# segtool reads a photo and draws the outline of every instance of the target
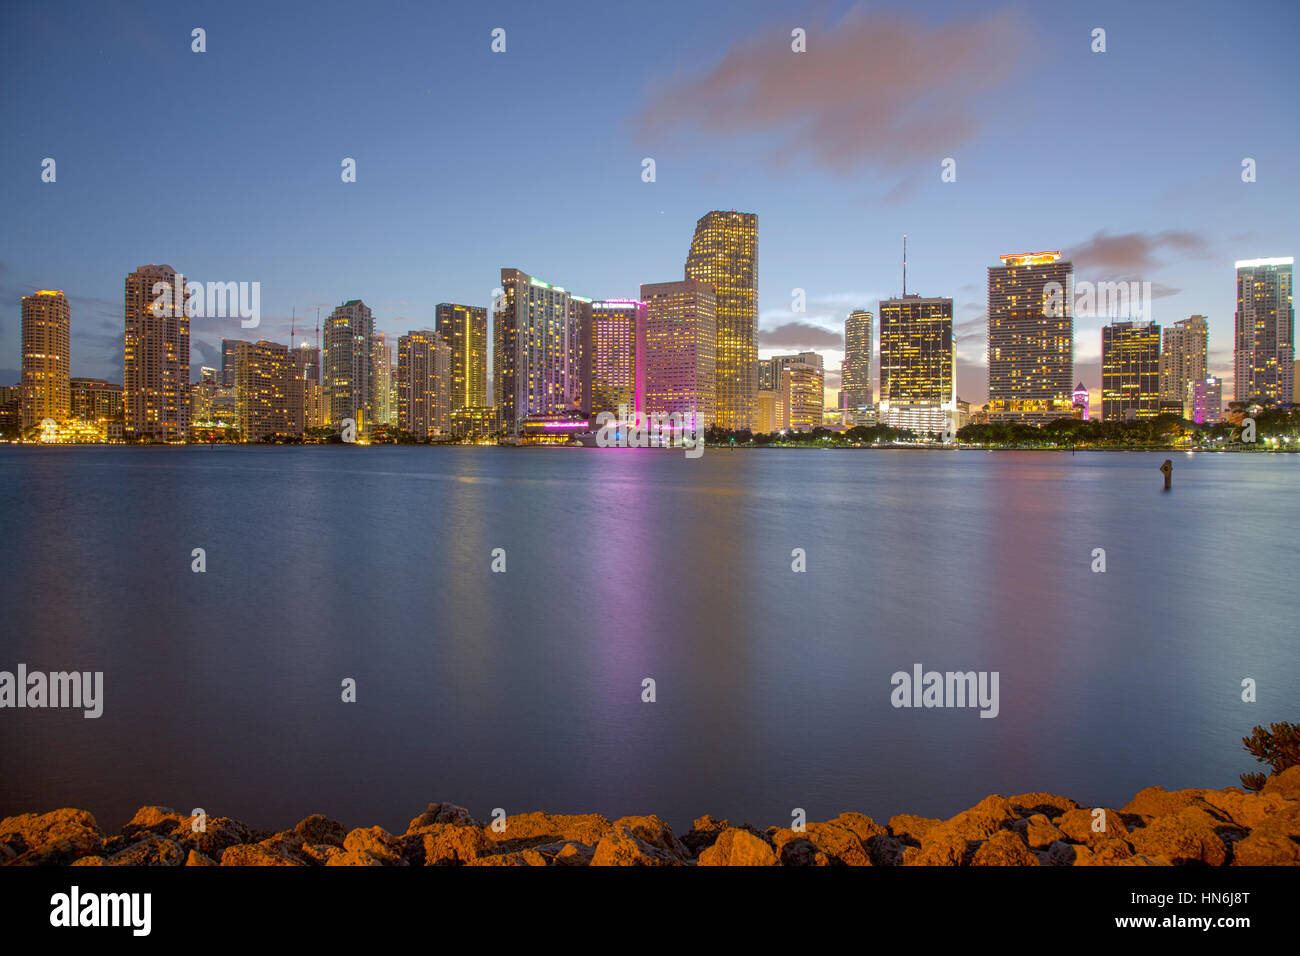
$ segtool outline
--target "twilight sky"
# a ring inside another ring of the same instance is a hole
[[[641,283],[679,279],[696,219],[714,207],[759,213],[761,356],[811,347],[821,351],[837,388],[844,316],[901,289],[901,235],[909,234],[908,290],[955,298],[960,397],[985,400],[986,270],[1004,252],[1058,249],[1074,262],[1077,281],[1151,281],[1154,319],[1164,325],[1198,312],[1210,318],[1211,370],[1230,379],[1234,260],[1300,253],[1300,142],[1294,121],[1300,5],[1288,0],[1241,5],[1197,2],[1050,4],[893,3],[796,5],[762,0],[661,0],[655,3],[311,3],[298,9],[273,3],[18,3],[0,11],[1,128],[0,385],[18,382],[20,297],[42,287],[66,290],[72,306],[72,374],[122,380],[123,278],[142,263],[167,262],[193,280],[261,282],[262,326],[242,331],[237,318],[192,321],[193,365],[218,365],[221,337],[287,339],[291,308],[309,325],[345,299],[363,298],[390,336],[431,325],[438,301],[487,305],[502,266],[518,267],[588,297],[635,297]],[[1098,391],[1101,316],[1076,318],[1076,377]],[[207,53],[191,53],[192,28],[206,29]],[[791,52],[793,28],[807,30],[807,53]],[[43,158],[57,160],[57,182],[41,182]],[[356,159],[357,182],[340,181],[343,158]],[[490,52],[495,27],[506,29],[506,53]],[[1256,160],[1257,182],[1242,183],[1243,158]],[[807,312],[791,312],[793,289],[806,290]],[[1092,53],[1092,30],[1105,29],[1106,53]],[[656,182],[642,182],[642,158],[655,159]],[[941,163],[956,160],[956,182],[940,182]]]

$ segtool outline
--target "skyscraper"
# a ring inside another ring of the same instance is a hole
[[[678,413],[686,428],[704,429],[715,423],[717,394],[715,371],[716,325],[716,301],[711,285],[701,281],[689,279],[679,282],[642,284],[639,297],[646,305],[645,407],[648,415]]]
[[[344,419],[351,419],[360,429],[369,426],[373,421],[372,382],[374,322],[372,312],[360,299],[348,301],[334,309],[326,321],[322,362],[323,387],[329,407],[329,424],[337,428]]]
[[[1203,379],[1187,383],[1185,401],[1187,410],[1184,416],[1197,424],[1218,424],[1222,417],[1222,380],[1216,377],[1210,376]]]
[[[756,425],[758,290],[758,227],[756,214],[731,211],[711,211],[698,221],[686,263],[685,277],[707,283],[712,286],[716,302],[715,374],[717,391],[714,415],[717,426],[728,429],[753,429]]]
[[[1000,255],[1002,266],[988,268],[988,384],[990,420],[1040,424],[1072,415],[1073,347],[1073,263],[1061,260],[1059,251]]]
[[[91,422],[119,419],[122,415],[122,386],[102,379],[86,378],[70,378],[71,400],[70,408],[72,417]]]
[[[1162,401],[1182,403],[1184,407],[1183,418],[1191,418],[1191,407],[1188,401],[1188,386],[1193,382],[1202,381],[1207,377],[1208,327],[1206,316],[1194,315],[1164,328],[1160,364],[1160,396]]]
[[[235,381],[237,422],[241,437],[247,442],[258,442],[271,438],[301,435],[302,408],[300,404],[302,395],[296,374],[296,365],[290,349],[282,344],[260,340],[256,342],[236,341],[233,352]]]
[[[410,331],[398,340],[398,427],[421,439],[446,434],[450,431],[454,361],[451,349],[437,331]]]
[[[774,390],[780,393],[778,401],[778,429],[810,430],[822,426],[824,419],[824,359],[817,352],[803,352],[798,354],[774,356],[766,361],[767,369],[759,368],[760,381],[772,381]]]
[[[841,384],[839,396],[839,407],[847,415],[872,406],[874,399],[872,388],[871,368],[873,345],[873,313],[865,310],[853,310],[845,321],[845,344],[844,357],[841,368]]]
[[[189,416],[190,342],[186,284],[183,277],[168,265],[146,265],[129,274],[125,281],[124,388],[124,433],[129,437],[157,440],[184,440],[188,435]]]
[[[1116,321],[1102,328],[1102,421],[1120,421],[1133,418],[1151,418],[1160,414],[1160,362],[1161,328],[1158,324],[1127,321]]]
[[[633,300],[605,300],[592,302],[587,362],[589,366],[590,396],[589,415],[594,416],[604,412],[618,414],[621,406],[631,412],[644,412],[646,329],[647,308],[645,303]]]
[[[531,415],[572,413],[581,408],[582,401],[580,325],[581,311],[569,292],[513,268],[501,269],[501,286],[504,292],[497,301],[494,313],[494,395],[501,427],[517,437],[521,421]]]
[[[309,429],[329,426],[329,410],[326,404],[321,383],[321,350],[305,340],[296,347],[290,349],[290,357],[293,364],[296,397],[293,404],[300,414],[295,424],[298,435]]]
[[[1267,407],[1292,403],[1295,354],[1293,291],[1293,257],[1237,261],[1237,304],[1235,318],[1234,363],[1234,395],[1238,402],[1256,402]]]
[[[41,290],[22,298],[21,327],[21,424],[24,431],[48,419],[61,423],[71,416],[70,362],[70,306],[62,291]]]
[[[953,303],[951,298],[923,298],[915,294],[906,294],[902,297],[880,301],[880,421],[892,427],[909,429],[921,433],[941,433],[950,422],[956,427],[956,406],[953,340]]]
[[[453,412],[470,407],[480,407],[487,404],[487,310],[483,307],[440,302],[436,307],[436,329],[442,340],[451,350],[451,373],[450,398]]]
[[[371,339],[372,359],[372,380],[371,395],[372,419],[375,425],[389,425],[396,423],[396,410],[392,401],[395,393],[392,348],[388,345],[385,333],[375,332]]]

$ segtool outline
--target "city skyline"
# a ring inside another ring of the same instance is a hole
[[[439,301],[487,307],[501,261],[564,279],[596,300],[634,297],[640,284],[679,275],[684,232],[702,209],[746,209],[764,217],[757,358],[810,349],[824,355],[828,391],[838,387],[844,318],[901,292],[901,234],[911,235],[910,286],[953,298],[957,394],[977,406],[985,400],[983,269],[1000,254],[1020,248],[1059,248],[1083,281],[1139,279],[1154,283],[1154,319],[1164,326],[1200,313],[1210,319],[1209,366],[1233,395],[1231,261],[1293,253],[1296,228],[1275,210],[1297,207],[1296,135],[1290,124],[1270,123],[1271,108],[1235,94],[1247,84],[1282,90],[1294,84],[1290,58],[1268,54],[1286,35],[1224,20],[1208,7],[1191,4],[1175,18],[1102,6],[1086,21],[1068,10],[975,16],[941,3],[924,12],[837,8],[824,18],[804,15],[808,53],[789,51],[790,17],[767,4],[736,30],[725,5],[703,12],[692,36],[673,30],[671,13],[637,26],[637,41],[665,56],[635,67],[600,40],[626,25],[626,13],[591,11],[559,23],[522,5],[498,10],[509,36],[508,53],[491,59],[489,31],[498,23],[453,10],[434,14],[411,7],[412,35],[373,43],[366,22],[294,24],[282,13],[235,7],[208,15],[208,52],[191,53],[187,15],[161,8],[143,32],[120,14],[87,6],[17,22],[4,68],[10,79],[34,68],[34,50],[50,60],[48,95],[39,113],[18,97],[3,106],[11,128],[30,128],[29,147],[1,158],[16,223],[0,248],[0,292],[11,304],[39,289],[65,289],[73,314],[72,376],[117,379],[116,283],[140,262],[170,262],[196,278],[263,282],[262,327],[245,332],[235,321],[206,319],[192,323],[192,366],[218,367],[221,338],[286,339],[290,321],[363,295],[390,343],[409,329],[430,326]],[[582,110],[586,121],[620,134],[548,155],[468,152],[473,161],[429,146],[447,135],[488,142],[490,105],[532,80],[558,29],[609,69],[610,83],[596,91],[556,72],[530,88],[536,110]],[[1032,123],[1046,105],[1012,94],[1046,75],[1104,122],[1099,148],[1024,157],[1005,141],[1009,124]],[[895,68],[894,101],[886,108],[866,92],[858,109],[844,84],[825,79],[853,62],[850,47],[874,36],[950,52],[955,63],[939,78],[914,77],[889,57],[863,71]],[[815,73],[800,111],[746,101],[734,125],[710,126],[728,83],[721,64],[754,50],[744,79],[767,90],[807,56]],[[107,123],[109,96],[162,96],[167,111],[198,118],[188,138],[146,155]],[[272,77],[307,105],[286,136],[247,116]],[[1101,317],[1076,320],[1074,365],[1098,400]],[[160,245],[152,222],[159,193],[137,194],[134,177],[159,182],[193,224]],[[379,79],[350,74],[345,90],[321,65],[345,37]],[[0,319],[0,381],[18,382],[18,309],[11,305]],[[1179,38],[1216,36],[1221,70],[1209,78],[1176,53]],[[922,124],[923,104],[969,81],[997,94],[975,104],[958,95],[934,128]],[[267,144],[257,160],[232,162],[221,132],[245,130]],[[1089,191],[1045,226],[1038,208],[1064,181]],[[436,77],[406,65],[433,34],[448,68]],[[612,243],[587,228],[558,233],[551,225],[562,208],[569,219],[621,224]],[[1240,129],[1268,129],[1268,136],[1224,143],[1212,123],[1230,107]],[[392,118],[416,108],[438,132],[391,135]],[[497,213],[525,200],[541,213],[501,231]],[[1108,52],[1091,53],[1087,40],[1094,21],[1112,22]],[[1007,51],[1003,71],[983,78],[979,54]],[[356,183],[339,182],[339,161],[352,155],[359,165]],[[47,155],[59,161],[57,182],[41,183],[40,162]],[[1201,103],[1195,114],[1162,107],[1177,96]],[[701,149],[687,134],[712,129],[717,148]],[[53,47],[14,42],[25,34],[59,36]],[[1139,143],[1139,155],[1107,149],[1109,138]],[[956,182],[940,182],[940,163],[956,158]],[[669,91],[699,94],[674,114]],[[440,242],[439,226],[456,221],[455,246]],[[1241,181],[1246,156],[1258,162],[1257,182]],[[152,69],[169,67],[169,89],[157,90]],[[341,239],[328,225],[348,216],[353,230]],[[791,310],[793,289],[805,290],[807,311]],[[646,157],[656,160],[655,181],[641,179]],[[1273,19],[1296,19],[1296,11],[1279,3]],[[336,108],[354,129],[338,135]],[[99,69],[116,80],[96,91]],[[467,89],[444,77],[471,76]],[[1251,49],[1249,68],[1233,53]],[[841,136],[833,120],[852,117]]]

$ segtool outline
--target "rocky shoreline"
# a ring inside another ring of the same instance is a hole
[[[431,865],[686,865],[889,866],[1300,865],[1300,766],[1270,778],[1262,791],[1146,788],[1120,809],[1083,806],[1068,797],[1038,792],[1005,797],[992,795],[946,821],[900,814],[883,826],[862,813],[848,812],[825,822],[810,822],[800,831],[774,826],[763,830],[703,816],[680,838],[655,815],[610,820],[597,814],[567,815],[536,812],[506,817],[503,830],[473,819],[466,809],[447,803],[431,804],[398,836],[376,826],[351,830],[321,815],[308,816],[291,829],[272,834],[224,817],[195,818],[163,807],[143,806],[117,835],[107,836],[89,812],[71,808],[0,819],[0,865],[129,865],[166,866],[321,865],[408,866]]]

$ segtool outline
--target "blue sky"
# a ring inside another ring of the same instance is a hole
[[[20,296],[40,288],[65,289],[73,305],[72,373],[121,380],[122,279],[140,264],[165,261],[195,280],[261,282],[262,327],[241,331],[238,319],[195,319],[192,363],[217,365],[221,337],[287,338],[290,309],[305,317],[357,296],[372,307],[383,332],[429,327],[438,301],[487,305],[502,266],[518,267],[586,296],[634,297],[641,283],[679,279],[696,218],[714,207],[759,213],[761,354],[818,347],[836,372],[846,312],[900,291],[901,235],[909,234],[908,290],[955,298],[959,395],[982,401],[986,270],[1004,252],[1058,248],[1075,262],[1078,279],[1152,281],[1157,322],[1209,315],[1212,371],[1230,374],[1234,260],[1299,252],[1300,148],[1294,120],[1300,5],[1289,3],[1014,4],[666,2],[651,4],[7,3],[0,19],[3,232],[0,265],[0,382],[18,381]],[[1100,317],[1076,320],[1076,375],[1096,389]],[[342,158],[356,158],[357,183],[340,182]],[[192,28],[206,29],[207,53],[191,53]],[[792,53],[790,31],[807,30],[807,53]],[[491,53],[491,30],[506,29],[506,53]],[[57,182],[41,182],[43,158],[57,160]],[[1241,182],[1242,158],[1256,160],[1257,182]],[[956,159],[956,182],[940,182],[941,162]],[[791,312],[793,289],[806,290],[807,312]],[[642,158],[655,158],[656,182],[642,182]],[[1096,27],[1106,30],[1106,53],[1090,51]]]

